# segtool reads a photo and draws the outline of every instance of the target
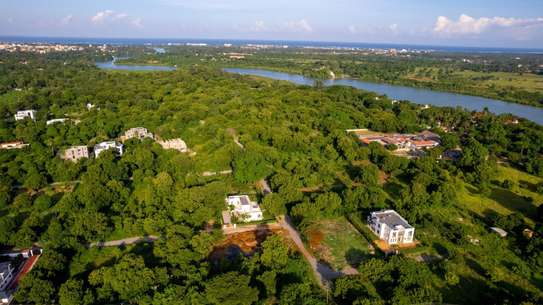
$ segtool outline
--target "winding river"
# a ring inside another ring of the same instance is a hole
[[[367,82],[353,79],[334,79],[325,81],[325,86],[343,85],[374,92],[379,94],[386,95],[390,98],[400,100],[408,100],[420,104],[426,104],[438,106],[456,107],[458,106],[473,111],[482,111],[485,107],[491,112],[497,114],[502,114],[509,113],[522,118],[528,119],[543,126],[543,108],[536,107],[506,102],[499,100],[453,93],[443,92],[426,89],[378,83]],[[301,75],[258,69],[232,68],[225,68],[225,72],[264,77],[279,80],[283,80],[302,85],[313,85],[315,80]]]

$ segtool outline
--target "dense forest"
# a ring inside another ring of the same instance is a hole
[[[226,74],[215,65],[200,61],[180,66],[176,72],[135,72],[101,71],[94,66],[95,52],[42,55],[0,53],[0,142],[20,140],[31,145],[21,150],[0,150],[0,246],[23,248],[38,244],[45,251],[30,275],[24,278],[14,300],[20,304],[415,304],[425,303],[486,304],[538,304],[543,302],[543,209],[543,128],[526,120],[513,124],[510,117],[446,108],[423,109],[406,101],[393,103],[385,97],[347,87],[312,88],[258,78]],[[328,291],[320,288],[303,256],[281,235],[268,236],[252,254],[214,257],[215,246],[223,241],[220,220],[226,194],[249,193],[259,199],[269,218],[289,214],[300,233],[325,220],[348,219],[357,228],[360,240],[366,240],[364,220],[373,209],[394,208],[417,228],[418,250],[388,257],[378,254],[366,254],[351,264],[358,274],[338,277]],[[418,132],[429,128],[442,136],[442,145],[416,160],[397,157],[379,145],[364,146],[346,129],[363,128],[386,132]],[[71,145],[91,145],[120,136],[127,128],[142,126],[164,138],[182,138],[196,154],[190,155],[164,149],[149,139],[126,141],[124,154],[119,158],[111,152],[76,163],[61,160],[58,154]],[[91,243],[128,237],[157,235],[156,242],[105,248],[91,247]],[[20,109],[37,109],[38,120],[13,121],[13,114]],[[254,184],[263,177],[270,182],[273,193],[265,197]],[[463,155],[454,161],[441,157],[444,150],[461,149]],[[64,124],[45,125],[47,119],[65,117],[74,119]],[[207,176],[202,172],[232,169],[232,175]],[[488,228],[496,225],[510,233],[502,239]],[[416,254],[436,258],[422,262],[412,258]],[[524,236],[525,229],[535,232],[530,238]],[[245,148],[241,149],[234,140],[233,133]],[[89,111],[85,106],[88,102],[97,106]]]

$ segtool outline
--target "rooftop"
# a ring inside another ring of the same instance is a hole
[[[387,224],[389,227],[393,228],[397,226],[401,226],[405,228],[412,228],[412,226],[402,217],[395,211],[393,210],[387,210],[383,211],[377,212],[372,212],[372,217],[377,217],[379,220],[379,222]]]

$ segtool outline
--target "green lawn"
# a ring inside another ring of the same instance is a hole
[[[304,232],[311,250],[317,258],[327,263],[335,269],[341,270],[348,265],[355,266],[370,255],[368,248],[369,242],[343,217],[341,218],[317,221],[308,227]]]

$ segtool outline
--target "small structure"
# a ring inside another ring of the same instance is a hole
[[[12,266],[10,262],[1,262],[0,265],[0,291],[2,291],[6,290],[13,279],[14,272],[14,268]]]
[[[494,232],[498,234],[500,237],[504,238],[509,234],[506,231],[500,228],[496,227],[491,227],[490,229]]]
[[[98,157],[101,152],[111,149],[114,149],[117,153],[118,156],[122,156],[123,152],[123,145],[118,143],[114,141],[106,141],[98,144],[94,146],[94,153],[95,157]]]
[[[147,130],[146,128],[142,127],[137,127],[129,129],[120,137],[120,141],[123,142],[128,140],[134,138],[141,140],[148,138],[154,139],[154,135]]]
[[[58,123],[64,123],[68,120],[70,119],[64,118],[60,118],[58,119],[54,119],[48,120],[46,121],[46,125],[50,125]]]
[[[26,144],[22,141],[14,141],[10,142],[0,143],[0,149],[10,150],[11,149],[21,149],[29,145],[30,144]]]
[[[402,217],[394,210],[383,210],[385,211],[372,212],[368,218],[368,223],[370,228],[380,239],[384,241],[389,245],[400,245],[413,243],[415,229]]]
[[[86,106],[87,110],[90,111],[94,108],[95,108],[95,105],[90,103],[87,103]]]
[[[189,151],[189,150],[186,144],[182,139],[178,138],[174,139],[166,140],[160,140],[156,142],[161,145],[164,149],[174,149],[179,151],[180,152],[184,153]]]
[[[65,160],[70,160],[68,161],[76,162],[83,158],[89,158],[89,150],[87,146],[74,146],[65,150],[61,158]]]
[[[30,109],[31,110],[27,110],[17,111],[17,112],[14,117],[16,121],[23,120],[27,118],[29,118],[33,120],[36,120],[37,111]]]
[[[251,201],[248,195],[238,195],[236,196],[229,196],[225,199],[227,204],[232,210],[232,214],[238,217],[241,221],[246,222],[259,221],[263,219],[262,211],[257,203]]]

